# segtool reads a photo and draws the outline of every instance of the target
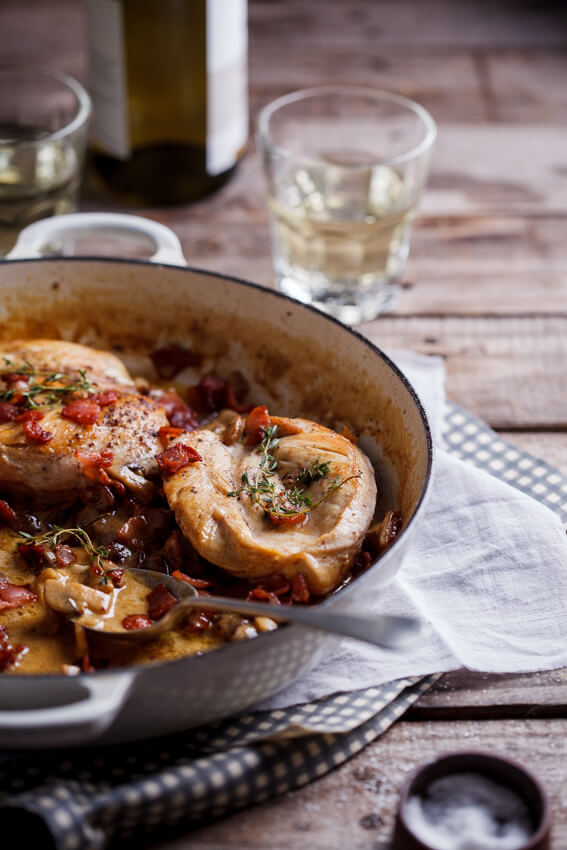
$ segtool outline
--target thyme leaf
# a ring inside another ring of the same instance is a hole
[[[266,475],[270,475],[274,473],[277,467],[277,461],[271,452],[279,443],[279,438],[277,438],[277,425],[270,426],[263,430],[264,437],[260,443],[257,450],[262,456],[260,460],[260,467]]]
[[[299,470],[296,477],[296,483],[299,485],[309,486],[313,483],[322,479],[326,478],[330,470],[330,462],[321,462],[318,457],[316,460],[312,461],[309,467],[304,467]]]

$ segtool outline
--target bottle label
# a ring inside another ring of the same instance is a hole
[[[235,164],[248,136],[247,67],[247,19],[246,0],[207,0],[207,124],[206,169],[208,174],[215,177]]]
[[[89,23],[88,30],[88,42],[90,89],[94,107],[90,130],[91,139],[96,146],[117,159],[127,160],[131,152],[128,119],[126,73],[124,51],[122,5],[114,0],[86,0],[86,11]]]

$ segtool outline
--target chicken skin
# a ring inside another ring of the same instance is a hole
[[[36,501],[52,500],[92,487],[94,481],[105,481],[109,477],[116,479],[125,486],[141,493],[147,490],[148,477],[157,471],[155,456],[160,450],[159,429],[168,425],[165,410],[154,401],[139,394],[123,364],[113,354],[62,341],[37,340],[5,343],[0,347],[0,364],[3,370],[0,380],[0,479],[3,490],[23,494]]]
[[[183,445],[191,452],[191,461],[178,470],[164,475],[165,494],[183,534],[204,558],[236,576],[256,580],[271,574],[279,574],[290,580],[299,573],[303,575],[312,594],[325,594],[336,588],[350,569],[373,518],[376,500],[375,476],[369,459],[349,440],[314,422],[296,418],[270,417],[268,429],[262,431],[254,445],[234,414],[224,413],[218,420],[201,429],[178,436],[169,450],[174,453]]]

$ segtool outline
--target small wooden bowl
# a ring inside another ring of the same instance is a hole
[[[538,780],[521,765],[509,759],[478,751],[465,751],[453,753],[444,754],[420,766],[408,777],[402,788],[391,850],[439,850],[435,846],[425,842],[416,836],[408,822],[405,809],[409,798],[423,791],[434,780],[453,774],[473,773],[482,775],[517,793],[526,803],[534,824],[534,830],[527,841],[520,846],[517,850],[549,850],[551,821],[548,801],[544,791]]]

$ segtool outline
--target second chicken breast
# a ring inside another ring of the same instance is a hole
[[[227,412],[206,428],[181,435],[165,453],[163,461],[165,494],[183,533],[204,558],[237,576],[255,580],[276,573],[290,579],[299,574],[304,576],[310,592],[317,595],[328,593],[339,585],[351,567],[374,515],[376,500],[375,475],[369,460],[350,440],[319,424],[299,418],[268,417],[266,411],[264,421],[240,418]]]

